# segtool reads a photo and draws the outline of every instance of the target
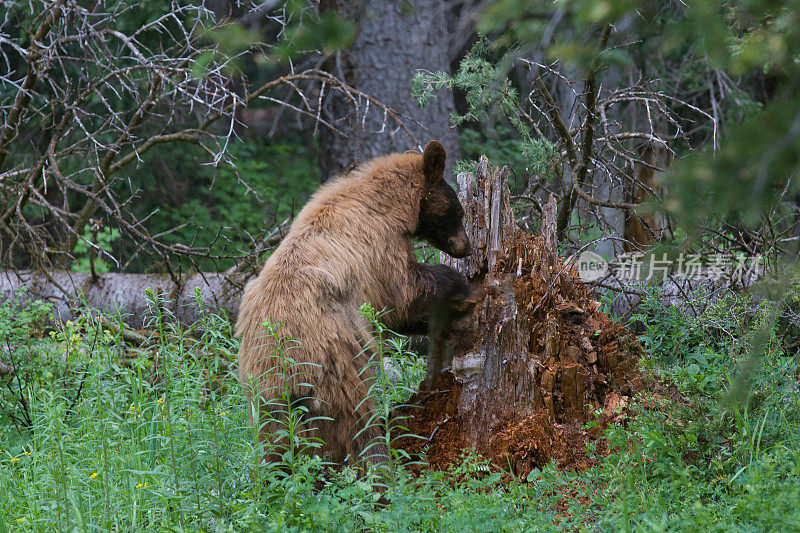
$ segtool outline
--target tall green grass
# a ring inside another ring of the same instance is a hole
[[[591,496],[597,511],[596,524],[602,529],[661,531],[800,531],[800,402],[795,332],[781,325],[782,317],[795,317],[799,302],[796,284],[778,301],[763,299],[757,303],[746,295],[731,295],[715,301],[695,301],[692,310],[664,306],[656,293],[645,299],[639,314],[632,318],[645,330],[641,338],[648,352],[642,367],[675,386],[683,396],[680,401],[661,400],[659,408],[641,403],[634,409],[636,416],[606,432],[611,452],[591,474],[604,483],[606,489]]]
[[[286,402],[284,429],[296,448],[282,450],[283,461],[267,465],[235,373],[238,345],[225,318],[206,312],[196,325],[178,328],[157,295],[151,293],[150,342],[138,347],[125,342],[124,321],[85,310],[76,321],[46,328],[47,306],[7,302],[0,306],[0,360],[15,370],[0,380],[0,531],[354,531],[561,531],[800,531],[800,403],[792,338],[771,303],[754,308],[741,298],[710,305],[698,317],[661,306],[656,298],[648,299],[638,319],[649,354],[642,368],[670,380],[683,393],[682,401],[634,402],[633,415],[606,431],[610,453],[586,472],[562,472],[550,464],[523,479],[504,477],[465,452],[464,462],[445,473],[425,470],[414,476],[391,440],[404,421],[392,418],[392,406],[404,402],[423,374],[423,363],[380,324],[380,313],[364,308],[379,340],[377,354],[394,362],[387,368],[373,359],[375,414],[368,422],[380,425],[390,460],[365,471],[331,466],[314,455],[315,443],[304,437],[308,422],[302,410]],[[289,371],[301,371],[287,350],[282,355]],[[748,359],[758,337],[764,349],[755,360]]]

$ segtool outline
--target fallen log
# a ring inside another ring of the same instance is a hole
[[[23,288],[22,299],[38,299],[52,304],[54,319],[62,321],[74,319],[84,302],[88,307],[112,313],[120,312],[123,316],[123,322],[135,330],[145,328],[150,304],[145,292],[148,288],[164,297],[164,308],[170,311],[179,322],[186,325],[194,323],[201,315],[194,295],[198,289],[207,309],[224,310],[231,319],[235,319],[245,280],[239,273],[221,272],[195,273],[176,281],[166,274],[141,274],[111,273],[99,274],[93,278],[91,273],[65,270],[55,270],[47,272],[2,270],[0,274],[0,301],[16,298],[19,290]]]

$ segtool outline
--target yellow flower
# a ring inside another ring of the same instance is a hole
[[[10,460],[11,463],[21,460],[20,459],[16,457],[11,459]]]
[[[149,483],[139,483],[141,484],[137,484],[136,487],[137,489],[141,488],[145,488],[149,486]]]
[[[164,397],[161,397],[157,399],[157,403],[159,404],[163,404],[164,402]]]
[[[26,451],[21,454],[24,456],[28,456],[32,455],[31,452]]]
[[[26,517],[22,517],[15,520],[19,523],[22,523],[27,521],[27,519]]]
[[[91,479],[95,479],[98,475],[98,471],[97,473],[96,471],[94,472],[89,476]]]

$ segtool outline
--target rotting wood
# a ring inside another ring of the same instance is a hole
[[[499,464],[522,474],[551,460],[576,467],[586,463],[586,442],[592,437],[582,427],[593,415],[592,410],[625,405],[629,398],[644,387],[636,365],[642,348],[626,330],[602,314],[572,266],[566,267],[556,253],[557,209],[553,197],[545,206],[541,238],[526,234],[517,227],[509,199],[506,168],[492,167],[484,156],[478,163],[475,175],[464,173],[457,176],[458,194],[464,208],[466,231],[473,245],[472,256],[456,260],[442,254],[442,261],[466,275],[478,297],[474,312],[453,340],[451,372],[442,376],[438,386],[452,391],[412,411],[417,418],[410,423],[410,431],[427,436],[442,419],[448,419],[448,430],[427,453],[430,461],[441,465],[459,458],[461,448],[474,448]]]

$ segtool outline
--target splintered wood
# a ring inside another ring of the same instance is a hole
[[[548,202],[543,219],[543,237],[530,236],[517,228],[510,205],[505,169],[493,168],[483,156],[474,175],[466,173],[458,175],[459,196],[465,211],[465,225],[473,246],[473,254],[463,259],[446,258],[442,260],[466,275],[481,298],[462,331],[453,337],[453,359],[450,373],[442,375],[432,394],[421,393],[411,400],[420,404],[412,410],[411,432],[429,440],[407,439],[403,445],[411,453],[426,449],[430,464],[441,467],[459,458],[463,449],[473,448],[505,469],[510,466],[520,476],[554,459],[563,467],[580,468],[588,466],[586,443],[599,435],[583,428],[594,410],[601,411],[601,422],[612,421],[618,408],[644,386],[636,365],[642,349],[634,337],[602,313],[573,268],[557,256],[555,236],[555,200]]]

